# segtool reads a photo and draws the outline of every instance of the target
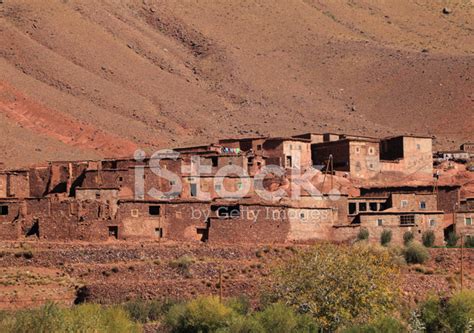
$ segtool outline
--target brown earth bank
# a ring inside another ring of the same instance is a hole
[[[331,131],[380,136],[402,134],[435,135],[435,147],[454,148],[462,142],[472,140],[474,121],[473,95],[474,47],[472,22],[473,6],[471,1],[449,1],[449,13],[443,13],[446,1],[379,1],[365,0],[343,1],[302,0],[282,1],[188,1],[184,2],[137,0],[116,1],[56,0],[49,1],[4,0],[0,5],[0,146],[6,166],[16,167],[48,160],[126,155],[133,145],[149,149],[210,141],[217,138],[256,135],[286,135],[309,131]]]
[[[117,303],[136,298],[159,299],[186,299],[201,295],[219,295],[219,271],[222,275],[224,297],[247,295],[254,304],[258,304],[262,286],[269,281],[269,273],[279,260],[290,255],[299,248],[308,245],[267,245],[253,246],[161,243],[151,242],[133,243],[116,241],[102,244],[70,243],[2,242],[0,252],[0,308],[9,309],[31,307],[51,301],[67,304],[85,300],[105,304]],[[430,293],[446,295],[460,288],[460,248],[450,249],[430,249],[431,259],[424,265],[408,265],[402,269],[401,286],[403,297],[407,302],[414,303],[423,299]],[[474,289],[474,249],[464,249],[464,288]]]

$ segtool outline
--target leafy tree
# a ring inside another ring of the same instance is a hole
[[[446,309],[446,319],[454,333],[461,333],[468,332],[468,326],[471,331],[474,330],[474,327],[469,327],[470,325],[474,325],[474,290],[470,290],[466,291],[463,291],[456,294],[449,300]]]
[[[342,333],[377,333],[381,332],[386,333],[402,333],[407,332],[407,328],[397,319],[390,317],[383,317],[370,323],[351,327],[342,331]]]
[[[296,311],[309,314],[314,317],[315,321],[321,328],[332,331],[352,323],[363,323],[388,313],[396,306],[398,293],[397,283],[398,277],[398,270],[393,263],[387,248],[378,248],[360,243],[354,246],[339,246],[331,244],[319,244],[286,259],[279,269],[273,273],[273,282],[271,290],[275,298],[293,307]]]

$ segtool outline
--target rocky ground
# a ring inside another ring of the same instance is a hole
[[[2,243],[0,263],[0,308],[18,308],[34,306],[50,300],[66,304],[85,299],[101,303],[115,303],[139,297],[169,299],[182,299],[204,294],[219,294],[219,270],[222,275],[224,296],[247,295],[257,305],[261,288],[268,279],[269,272],[278,260],[292,254],[298,246],[288,245],[252,246],[158,243],[154,242],[134,243],[115,241],[108,243],[97,244],[75,243],[37,243],[33,242],[13,243]],[[460,249],[431,249],[431,260],[425,265],[405,266],[402,270],[402,288],[405,300],[415,302],[424,298],[429,293],[445,294],[460,289]],[[464,259],[464,288],[474,288],[474,249],[466,249]]]

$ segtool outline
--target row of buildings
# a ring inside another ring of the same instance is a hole
[[[53,241],[81,240],[86,241],[104,241],[110,239],[138,240],[203,241],[230,243],[267,243],[304,242],[317,240],[352,241],[362,228],[369,230],[370,240],[379,241],[383,230],[392,230],[393,242],[401,243],[405,231],[411,231],[418,239],[427,230],[435,232],[438,246],[449,232],[473,233],[474,198],[460,198],[460,185],[435,186],[430,182],[415,186],[370,186],[370,179],[390,174],[403,177],[433,177],[432,139],[428,137],[402,136],[381,139],[358,136],[308,133],[291,137],[264,137],[221,140],[215,143],[199,146],[177,148],[170,152],[162,152],[149,157],[137,154],[136,158],[118,158],[93,161],[57,161],[26,169],[0,171],[0,240],[17,240],[31,237]],[[309,181],[313,186],[301,186],[305,175],[321,175],[321,171],[331,178],[345,177],[350,181],[364,181],[355,194],[326,191]],[[260,196],[259,185],[269,196]]]

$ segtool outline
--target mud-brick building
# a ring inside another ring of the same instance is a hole
[[[380,141],[380,149],[381,171],[386,172],[398,172],[408,174],[418,174],[433,175],[433,164],[432,137],[415,136],[405,136],[407,135],[385,138]]]
[[[446,228],[450,225],[450,221],[446,221],[446,215],[444,211],[440,210],[436,193],[424,191],[416,188],[411,191],[397,187],[391,188],[361,189],[361,196],[348,198],[348,225],[341,224],[336,226],[335,240],[341,241],[355,237],[361,228],[368,229],[370,241],[379,242],[383,230],[390,230],[392,234],[392,242],[402,245],[404,232],[411,231],[417,239],[421,241],[423,233],[429,230],[435,232],[436,245],[442,245]]]
[[[249,155],[250,162],[255,169],[259,169],[261,161],[263,158],[265,165],[275,165],[290,169],[292,168],[303,169],[310,167],[312,165],[311,156],[311,141],[308,139],[292,137],[260,137],[258,138],[229,139],[219,140],[219,144],[225,149],[237,149]],[[253,163],[257,163],[254,167]]]
[[[312,160],[314,165],[326,165],[331,155],[334,170],[346,172],[353,178],[357,178],[366,179],[375,177],[380,171],[379,146],[379,140],[368,138],[345,138],[341,140],[324,142],[311,145],[312,155]]]
[[[29,170],[25,169],[20,170],[16,170],[0,171],[0,198],[26,198],[30,196],[30,185]]]
[[[460,205],[453,214],[454,216],[454,221],[453,230],[459,235],[463,234],[469,237],[474,237],[474,197],[467,197],[460,201]]]

